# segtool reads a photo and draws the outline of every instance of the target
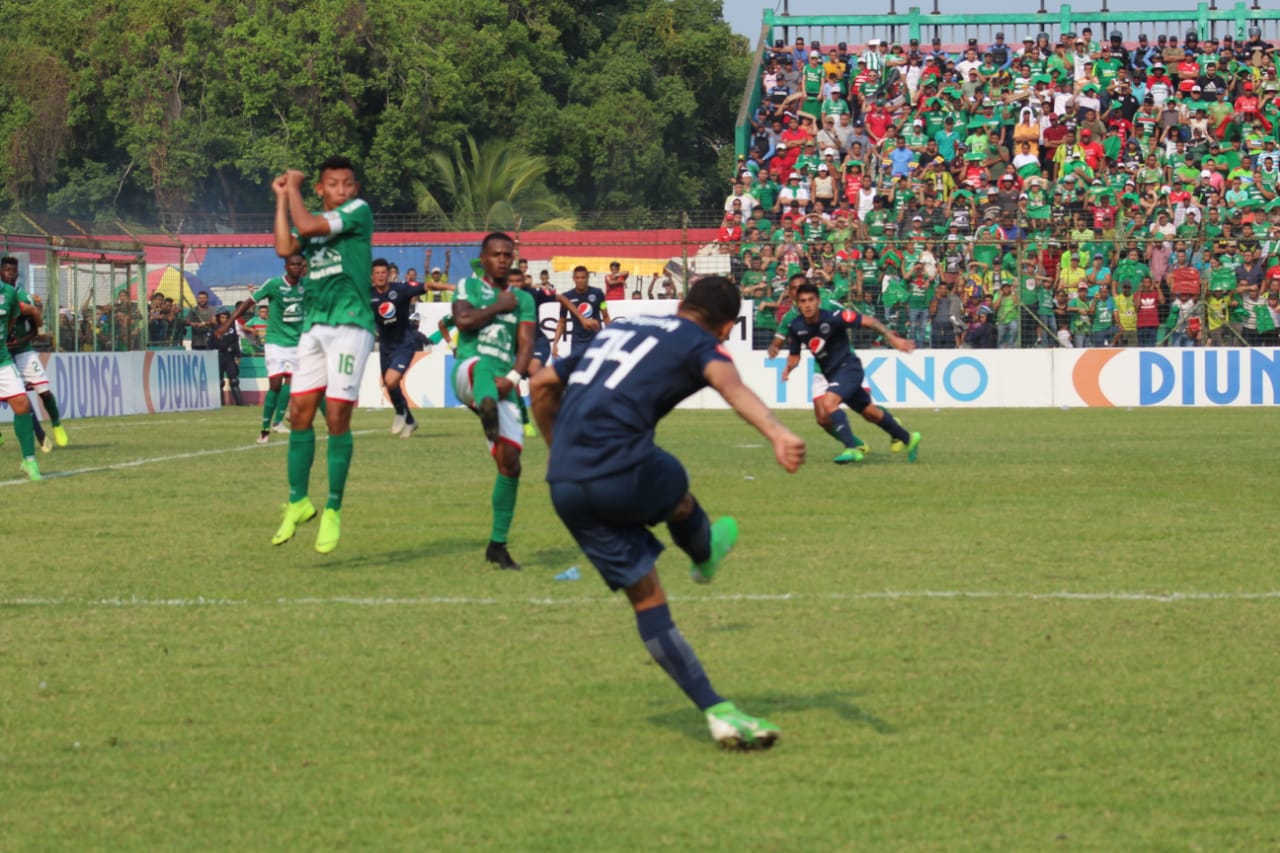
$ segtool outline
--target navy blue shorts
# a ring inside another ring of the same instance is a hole
[[[535,329],[532,358],[545,366],[551,361],[551,347],[550,340],[539,330]]]
[[[856,412],[860,414],[873,402],[869,393],[864,386],[865,381],[863,368],[859,362],[851,366],[847,366],[838,372],[835,377],[828,378],[828,391],[839,395],[843,403],[847,405]]]
[[[379,351],[381,372],[385,374],[388,370],[394,370],[402,374],[406,372],[411,364],[417,351],[415,343],[411,338],[391,349]]]
[[[550,483],[551,498],[555,510],[586,556],[612,590],[625,589],[639,582],[652,570],[664,547],[648,527],[665,522],[688,491],[688,476],[680,462],[667,452],[654,447],[642,463],[621,473],[587,481],[563,481]]]

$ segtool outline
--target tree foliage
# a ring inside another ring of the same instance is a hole
[[[344,153],[360,163],[368,196],[380,211],[413,211],[429,199],[484,215],[554,217],[570,210],[715,205],[726,177],[721,150],[731,144],[734,115],[748,66],[748,46],[725,25],[718,0],[378,0],[105,0],[101,2],[0,0],[10,31],[10,47],[0,61],[0,202],[29,211],[176,221],[193,212],[223,215],[234,228],[237,215],[270,209],[269,178],[288,165],[308,169],[329,153]],[[491,177],[515,170],[523,182],[520,196],[499,192]]]

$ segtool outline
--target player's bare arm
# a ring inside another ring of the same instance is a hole
[[[899,351],[906,353],[914,352],[915,346],[914,342],[899,336],[877,319],[864,313],[861,317],[861,327],[869,329],[881,336],[890,346]]]
[[[517,355],[511,373],[523,377],[527,375],[530,362],[532,361],[533,347],[536,330],[536,323],[521,323],[518,330]],[[506,377],[501,377],[495,380],[495,385],[500,394],[505,396],[509,392],[514,390],[519,381],[510,374]]]
[[[531,410],[540,433],[549,448],[552,442],[552,429],[559,410],[564,388],[555,369],[546,365],[531,378],[530,386]]]
[[[789,354],[781,378],[782,382],[787,382],[792,372],[799,364],[800,358],[799,354]]]
[[[276,206],[273,229],[275,251],[280,257],[285,258],[300,251],[301,247],[299,240],[291,231],[289,216],[288,186],[286,175],[282,174],[272,181],[272,189],[276,196]]]
[[[517,302],[515,294],[509,290],[500,293],[492,304],[484,308],[477,308],[466,300],[455,301],[452,306],[452,314],[455,326],[461,331],[473,331],[483,327],[498,315],[512,311],[516,308]]]
[[[803,440],[782,425],[758,396],[746,386],[734,365],[727,361],[713,361],[704,369],[704,376],[712,387],[720,394],[736,413],[771,442],[778,463],[790,473],[794,473],[803,463],[805,458],[805,444]]]

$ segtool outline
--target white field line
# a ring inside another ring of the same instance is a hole
[[[140,459],[100,466],[94,466],[62,471],[43,472],[43,479],[48,480],[108,471],[120,470],[154,464],[256,450],[264,448],[287,446],[287,442],[277,441],[264,445],[252,444],[226,448],[203,450],[165,456]],[[0,481],[0,487],[23,485],[31,482],[25,478]],[[352,435],[365,435],[375,433],[379,430],[352,431]],[[317,442],[326,441],[328,436],[317,436]]]
[[[393,607],[543,606],[548,607],[595,605],[614,602],[615,598],[602,596],[509,598],[440,596],[434,597],[285,597],[259,600],[199,597],[190,598],[146,598],[134,597],[96,598],[32,597],[0,599],[0,607],[19,608],[70,607],[89,608],[309,607],[314,606]],[[849,602],[891,600],[1126,602],[1169,604],[1226,601],[1280,601],[1280,590],[1253,592],[1078,592],[1064,591],[1039,593],[1023,592],[922,590],[918,591],[875,591],[856,593],[798,593],[671,596],[671,600],[680,603],[845,601]]]

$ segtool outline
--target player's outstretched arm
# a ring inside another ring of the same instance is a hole
[[[743,383],[737,369],[729,361],[713,361],[705,367],[704,375],[708,382],[742,418],[754,427],[772,444],[777,462],[793,474],[805,460],[805,444],[803,440],[779,423],[762,400]]]
[[[530,398],[531,409],[538,429],[549,447],[552,441],[552,429],[559,410],[564,387],[554,367],[549,365],[539,370],[530,380]]]
[[[877,319],[864,313],[861,317],[861,326],[871,330],[882,337],[893,348],[899,351],[907,353],[913,352],[915,348],[915,343],[898,335]]]

